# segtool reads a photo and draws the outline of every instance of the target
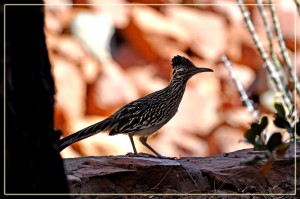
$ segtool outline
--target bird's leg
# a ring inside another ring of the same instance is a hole
[[[139,139],[142,144],[153,152],[157,157],[162,158],[171,159],[173,160],[178,158],[171,158],[164,156],[161,155],[154,150],[147,142],[148,137],[140,137]],[[135,156],[148,157],[150,157],[154,155],[139,153],[137,153],[134,143],[133,138],[134,134],[130,134],[130,132],[128,135],[133,149],[134,153]],[[131,156],[133,155],[128,154]]]
[[[136,150],[133,138],[134,135],[132,134],[128,134],[134,151],[133,155],[132,153],[130,153],[126,154],[133,157],[137,157],[135,156],[140,157],[151,157],[151,156],[155,157],[154,155],[139,153],[137,153],[137,150]]]
[[[161,155],[152,148],[147,142],[148,137],[139,137],[140,142],[154,153],[157,157],[162,158],[168,158],[166,157]]]
[[[132,147],[133,147],[134,154],[137,155],[137,150],[136,150],[133,138],[133,134],[131,134],[129,133],[128,135],[130,139]]]

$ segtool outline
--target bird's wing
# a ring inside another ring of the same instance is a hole
[[[114,121],[116,121],[112,128],[111,127],[110,135],[112,135],[122,133],[126,133],[130,132],[139,131],[161,123],[164,121],[159,121],[159,118],[157,114],[163,105],[163,103],[156,100],[152,100],[148,98],[143,98],[139,100],[131,102],[120,109],[112,116]]]

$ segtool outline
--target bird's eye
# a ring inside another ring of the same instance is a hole
[[[178,68],[178,72],[184,72],[186,70],[184,68],[180,68],[179,70]]]

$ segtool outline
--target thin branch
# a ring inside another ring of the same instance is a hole
[[[263,21],[266,31],[269,42],[270,55],[272,58],[275,53],[273,43],[273,34],[271,29],[271,25],[269,23],[267,19],[267,14],[262,3],[262,0],[256,0],[257,5],[258,7],[263,20]]]
[[[279,95],[281,102],[287,111],[289,113],[292,109],[293,105],[292,100],[287,93],[284,85],[279,77],[279,75],[275,68],[273,64],[270,60],[267,53],[265,51],[256,33],[252,22],[250,18],[250,15],[244,4],[243,0],[237,0],[237,2],[240,8],[243,15],[248,29],[261,56],[265,63],[265,67],[269,74],[273,84],[275,88],[277,93],[282,93],[282,95]]]
[[[288,69],[289,74],[291,78],[292,82],[294,82],[297,93],[300,95],[300,85],[297,77],[295,73],[292,68],[292,64],[287,52],[287,50],[281,31],[280,25],[275,11],[275,7],[272,2],[272,0],[269,0],[269,5],[271,12],[272,18],[274,25],[276,36],[278,37],[278,41],[280,46],[282,56],[286,66]]]
[[[224,54],[221,58],[221,59],[224,63],[224,64],[228,71],[232,80],[234,83],[241,96],[242,101],[244,102],[248,110],[252,115],[252,117],[257,121],[259,120],[258,113],[260,113],[256,110],[255,109],[252,102],[249,98],[247,94],[243,88],[240,82],[241,81],[238,81],[235,74],[232,70],[232,68],[231,64],[225,55]]]
[[[286,77],[285,78],[285,73],[279,61],[274,49],[273,40],[273,35],[272,31],[271,26],[267,19],[267,14],[265,10],[263,5],[262,0],[256,0],[256,2],[263,20],[263,21],[267,35],[269,43],[270,56],[272,59],[276,69],[277,69],[277,71],[280,75],[280,77],[284,84],[287,84]]]

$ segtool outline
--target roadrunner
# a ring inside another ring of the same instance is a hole
[[[176,113],[186,88],[187,81],[195,74],[203,72],[212,72],[213,70],[206,68],[198,68],[187,58],[177,55],[172,60],[172,78],[168,86],[163,89],[136,100],[124,106],[109,117],[99,122],[85,128],[60,140],[58,149],[59,151],[76,142],[96,134],[102,131],[109,131],[109,135],[114,135],[124,133],[128,134],[134,153],[134,154],[138,154],[134,143],[133,136],[138,135],[141,143],[154,153],[157,157],[163,157],[150,146],[147,142],[148,137],[150,136],[167,123]]]

